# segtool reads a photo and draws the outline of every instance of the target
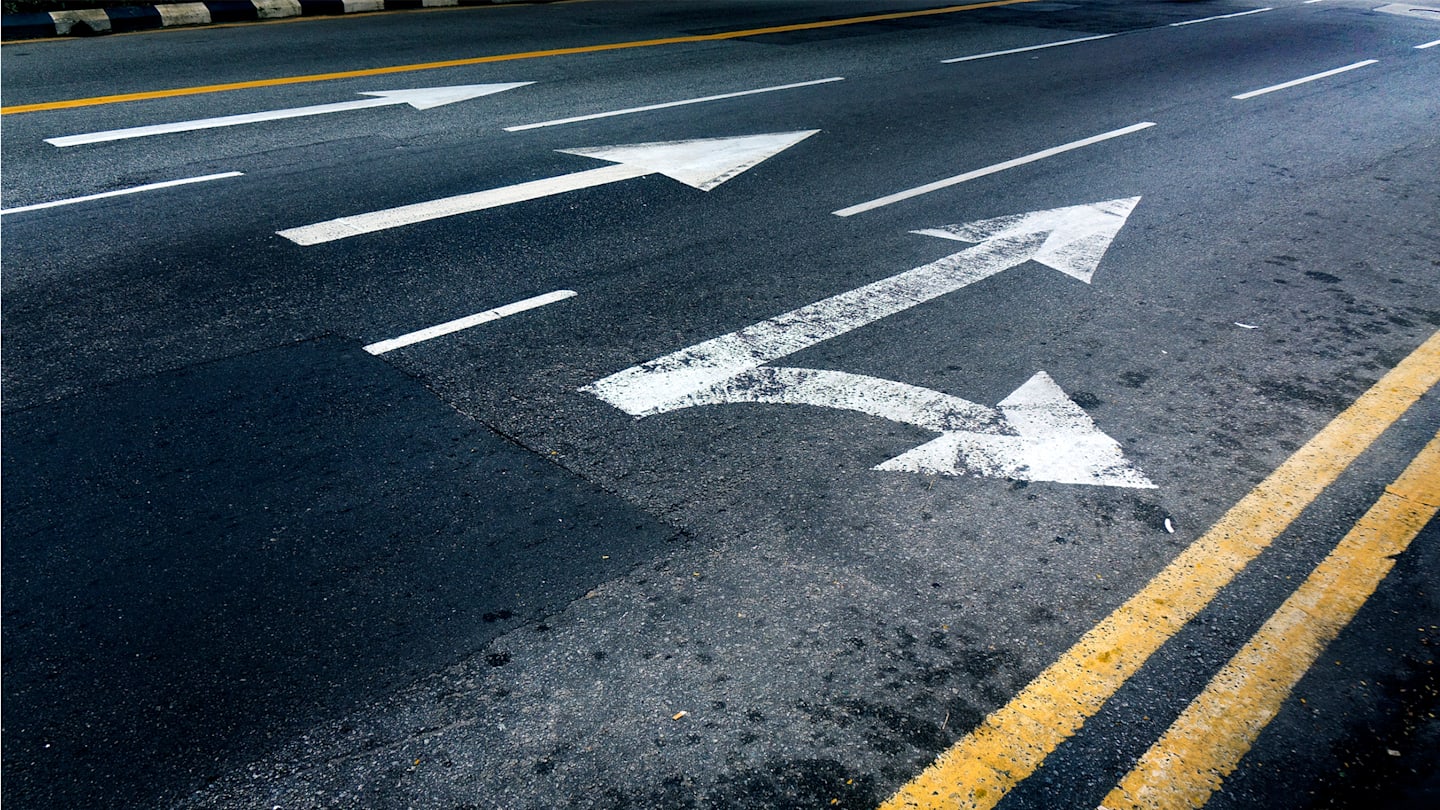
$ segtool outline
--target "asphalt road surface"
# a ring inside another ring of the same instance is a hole
[[[1440,521],[1440,9],[1372,0],[1007,2],[948,7],[915,0],[593,2],[433,10],[4,45],[3,54],[3,800],[8,808],[852,808],[1433,807],[1440,798]],[[392,98],[364,93],[483,86]]]

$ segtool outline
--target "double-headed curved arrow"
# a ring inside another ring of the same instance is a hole
[[[748,402],[799,404],[854,410],[940,432],[939,438],[876,467],[881,470],[985,475],[1030,480],[1128,487],[1153,487],[1146,477],[1126,462],[1118,444],[1096,428],[1090,417],[1041,371],[993,409],[948,394],[879,378],[836,371],[768,366],[773,361],[966,286],[1033,259],[1089,284],[1103,254],[1140,198],[1134,197],[916,232],[979,244],[931,263],[800,308],[608,376],[582,389],[638,418],[700,405]]]

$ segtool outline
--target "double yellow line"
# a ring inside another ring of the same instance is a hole
[[[882,805],[883,810],[957,808],[988,810],[1033,772],[1058,745],[1079,730],[1128,679],[1294,521],[1306,507],[1417,400],[1440,381],[1440,336],[1437,332],[1271,474],[1128,601],[1090,631],[1023,690]],[[1186,810],[1201,807],[1231,771],[1313,661],[1374,591],[1397,555],[1440,509],[1440,439],[1432,440],[1366,515],[1179,718],[1102,803],[1108,810]]]
[[[387,75],[522,60],[681,44],[712,42],[773,34],[787,33],[955,13],[1034,2],[1038,0],[991,0],[971,4],[748,29],[701,35],[693,35],[494,55],[441,61],[199,86],[167,89],[12,106],[0,108],[0,115],[64,109],[297,84]]]

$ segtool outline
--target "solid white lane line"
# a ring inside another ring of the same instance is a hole
[[[1155,122],[1143,122],[1137,124],[1068,143],[990,166],[899,192],[832,212],[836,216],[846,217],[861,213],[1009,169],[1051,157],[1056,155],[1155,126]]]
[[[1440,40],[1436,40],[1415,46],[1414,45],[1415,49],[1426,49],[1438,46],[1440,46]]]
[[[772,92],[843,81],[845,77],[832,77],[823,79],[689,99],[579,116],[503,128],[508,132],[515,132],[643,112]]]
[[[1263,88],[1233,96],[1232,99],[1243,100],[1292,87],[1377,63],[1380,60],[1369,59],[1339,68],[1311,75],[1287,82]]]
[[[234,171],[154,183],[123,189],[49,202],[0,210],[0,215],[43,209],[89,201],[138,193],[177,186],[242,176],[243,172]]]
[[[941,62],[947,64],[963,62],[1050,48],[1113,37],[1115,34],[1106,34],[1066,40],[1031,46],[942,60]]]
[[[569,290],[559,290],[510,304],[413,332],[391,339],[377,342],[363,347],[366,352],[377,356],[396,349],[469,328],[478,325],[576,296],[577,292]]]
[[[1275,10],[1272,6],[1263,8],[1229,14],[1213,16],[1169,24],[1171,28],[1219,20],[1246,16]]]

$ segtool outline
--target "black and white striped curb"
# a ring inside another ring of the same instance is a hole
[[[340,14],[444,7],[494,5],[521,2],[546,2],[546,0],[207,0],[196,2],[129,6],[101,9],[36,12],[5,15],[0,22],[0,31],[5,41],[64,36],[127,32],[170,27],[264,20],[299,16]]]

